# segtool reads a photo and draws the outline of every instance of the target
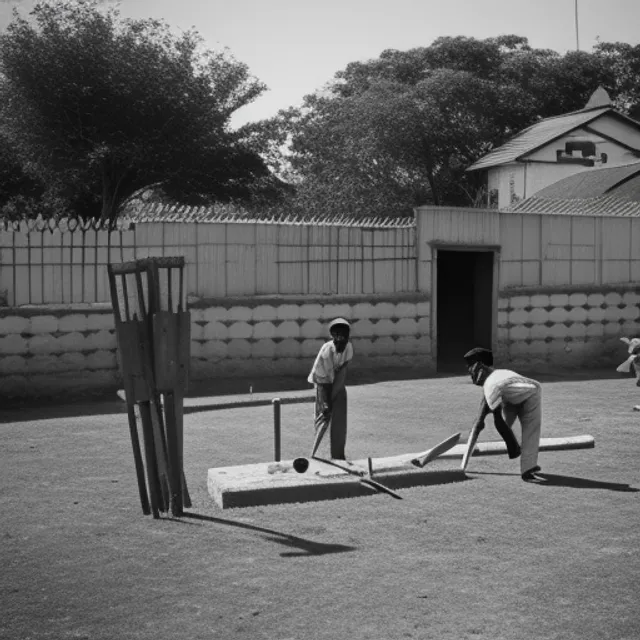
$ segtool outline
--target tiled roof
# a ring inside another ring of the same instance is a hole
[[[582,110],[559,116],[547,118],[525,129],[513,137],[503,145],[493,150],[468,167],[467,171],[479,170],[517,160],[523,156],[545,145],[579,127],[591,122],[606,113],[611,112],[620,115],[610,107],[602,107],[586,110]]]
[[[406,228],[415,226],[415,219],[411,217],[334,215],[329,216],[315,215],[306,215],[272,214],[262,215],[251,213],[243,209],[227,205],[200,206],[174,205],[155,203],[145,203],[132,206],[123,213],[124,219],[133,223],[166,222],[231,223],[259,223],[293,225],[341,226],[375,228]]]
[[[506,212],[524,213],[597,216],[640,217],[640,161],[630,164],[584,171],[565,178],[541,190],[534,195],[505,209]]]

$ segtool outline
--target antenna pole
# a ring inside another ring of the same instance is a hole
[[[575,0],[574,4],[575,10],[575,20],[576,42],[576,50],[580,51],[579,38],[579,31],[578,10],[578,0]]]

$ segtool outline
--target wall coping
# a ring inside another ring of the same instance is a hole
[[[577,294],[582,293],[586,294],[626,293],[630,291],[636,291],[640,292],[640,282],[636,283],[625,283],[606,285],[593,285],[550,287],[529,286],[523,287],[505,287],[498,292],[499,297],[507,297],[532,295]]]

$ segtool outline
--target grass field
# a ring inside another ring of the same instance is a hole
[[[422,639],[447,640],[637,640],[640,636],[640,414],[631,410],[640,398],[640,391],[628,377],[545,382],[543,437],[594,435],[596,449],[541,453],[540,462],[549,482],[540,486],[520,481],[518,462],[499,456],[471,458],[467,480],[403,490],[401,502],[380,494],[365,498],[219,511],[206,492],[207,468],[272,460],[272,407],[248,407],[188,414],[185,418],[185,470],[194,506],[181,519],[144,517],[139,506],[126,415],[117,402],[4,411],[0,413],[0,492],[2,549],[0,639],[162,640],[167,639],[371,640]],[[465,438],[479,404],[480,390],[461,377],[368,384],[349,387],[349,457],[383,456],[420,451],[461,429]],[[311,403],[282,406],[283,459],[306,454],[311,443]],[[489,423],[480,439],[498,439]]]

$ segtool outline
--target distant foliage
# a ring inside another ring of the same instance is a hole
[[[276,117],[252,126],[253,141],[261,142],[263,155],[274,171],[296,186],[296,193],[288,202],[292,209],[338,213],[364,212],[382,215],[410,215],[414,206],[428,203],[467,206],[479,202],[482,191],[481,176],[464,170],[482,155],[541,118],[558,115],[583,108],[593,91],[602,84],[624,113],[633,113],[640,101],[640,48],[616,44],[598,44],[593,53],[570,52],[564,55],[548,50],[531,48],[526,38],[507,35],[483,40],[465,37],[441,37],[428,46],[405,51],[385,50],[377,59],[348,64],[324,90],[306,97],[302,108],[284,110]]]
[[[248,68],[227,53],[203,50],[201,38],[192,30],[175,37],[166,24],[157,20],[124,20],[112,5],[94,0],[52,1],[38,2],[27,20],[17,14],[0,40],[0,137],[5,140],[8,158],[0,157],[0,174],[5,166],[16,168],[15,180],[29,183],[27,189],[12,184],[8,193],[0,193],[0,205],[39,212],[60,207],[115,222],[122,202],[142,187],[159,183],[170,196],[192,202],[251,200],[277,192],[278,186],[264,163],[243,138],[228,127],[232,112],[256,99],[265,89],[264,85],[250,75]]]

